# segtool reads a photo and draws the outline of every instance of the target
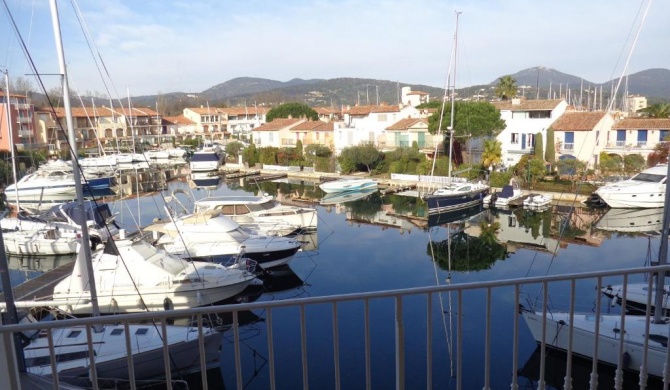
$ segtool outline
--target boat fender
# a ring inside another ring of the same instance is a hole
[[[629,367],[631,358],[630,354],[628,352],[624,352],[622,361],[622,365],[624,369],[627,369]]]
[[[165,298],[163,303],[163,307],[165,311],[167,311],[174,310],[174,306],[173,303],[170,298]]]

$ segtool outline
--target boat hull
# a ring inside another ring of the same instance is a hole
[[[373,189],[377,188],[378,184],[377,182],[371,179],[346,179],[342,180],[338,180],[324,183],[319,186],[325,193],[333,193],[349,191],[360,191],[369,189]]]
[[[617,366],[619,362],[620,332],[620,315],[601,315],[598,342],[598,360],[602,362]],[[636,317],[626,316],[625,328],[627,336],[622,347],[626,357],[621,359],[627,363],[626,369],[633,371],[639,371],[644,358],[644,348],[645,324],[641,321],[646,321],[645,317]],[[587,358],[593,358],[595,331],[595,315],[574,314],[572,352]],[[567,351],[569,343],[570,318],[568,313],[549,313],[546,322],[545,342],[548,347]],[[650,339],[647,358],[647,370],[650,375],[662,377],[666,356],[667,348]],[[543,318],[541,313],[529,312],[522,312],[523,317],[537,343],[542,343]],[[665,336],[667,341],[668,329],[668,324],[650,324],[650,333]]]
[[[455,210],[467,208],[481,204],[483,204],[484,197],[489,193],[489,188],[467,192],[455,194],[435,195],[429,195],[424,198],[427,202],[429,214],[434,214],[447,212]]]

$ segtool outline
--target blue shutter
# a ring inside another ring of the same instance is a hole
[[[521,149],[524,150],[526,149],[526,134],[522,134],[521,145]]]

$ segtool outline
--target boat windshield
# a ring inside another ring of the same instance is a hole
[[[274,202],[271,200],[266,202],[253,204],[247,204],[248,208],[252,211],[260,211],[269,210],[275,207]]]
[[[213,153],[196,153],[191,157],[191,161],[194,162],[204,162],[208,161],[217,162],[219,161],[219,157],[217,154]]]
[[[661,175],[648,173],[641,172],[634,176],[631,180],[645,182],[660,183],[665,179],[665,175]]]

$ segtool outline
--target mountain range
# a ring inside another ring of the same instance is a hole
[[[286,82],[260,78],[240,77],[216,85],[197,94],[177,92],[159,95],[133,97],[133,105],[153,107],[158,102],[159,110],[175,116],[183,107],[213,106],[274,105],[286,102],[303,102],[311,106],[336,107],[359,104],[363,105],[383,103],[396,104],[399,100],[400,88],[408,86],[414,90],[429,93],[433,100],[444,95],[444,89],[440,87],[404,83],[395,81],[355,78],[313,79],[306,80],[297,78]],[[557,96],[560,88],[564,93],[568,86],[574,98],[580,97],[577,92],[581,89],[593,91],[602,87],[604,98],[608,97],[611,90],[618,84],[618,79],[613,79],[604,83],[596,83],[577,76],[566,74],[550,68],[540,66],[522,70],[510,76],[516,80],[516,85],[522,89],[522,93],[525,97],[547,99],[551,87],[552,97]],[[649,104],[670,102],[670,69],[649,69],[629,75],[621,84],[619,94],[627,88],[629,94],[646,96]],[[499,82],[501,76],[486,84],[457,89],[458,96],[488,98],[492,97],[493,89]]]

